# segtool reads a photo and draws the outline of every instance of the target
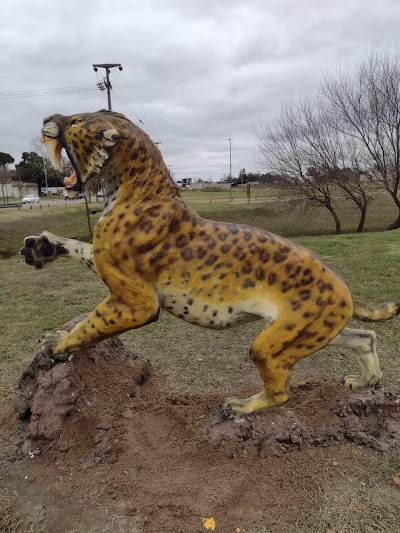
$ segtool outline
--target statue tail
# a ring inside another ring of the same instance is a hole
[[[373,306],[369,308],[364,308],[355,304],[353,308],[353,318],[355,318],[364,321],[383,321],[388,320],[400,314],[400,304],[393,302],[386,302],[388,303],[378,304]]]

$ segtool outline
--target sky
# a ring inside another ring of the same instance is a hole
[[[255,125],[271,121],[283,105],[314,88],[322,76],[342,67],[352,66],[372,49],[399,47],[400,3],[396,0],[71,0],[65,2],[41,0],[0,0],[0,152],[10,153],[19,163],[23,151],[30,151],[39,135],[43,118],[54,113],[71,114],[94,111],[107,107],[106,93],[99,90],[96,84],[102,81],[104,71],[93,72],[93,63],[121,63],[124,70],[113,69],[111,73],[113,110],[122,112],[146,131],[158,145],[176,180],[186,177],[216,181],[229,174],[231,143],[232,175],[237,176],[241,168],[255,172],[262,170],[256,166],[257,145],[251,131]]]

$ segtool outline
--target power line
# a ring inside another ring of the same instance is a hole
[[[128,99],[120,86],[119,85],[119,90],[120,90],[124,99],[117,93],[115,87],[112,89],[113,93],[119,101],[129,113],[135,117],[141,124],[145,125],[143,121],[136,115],[128,103]],[[172,157],[175,157],[180,160],[184,167],[189,168],[190,174],[195,175],[203,175],[208,174],[208,171],[195,171],[187,165],[185,161],[175,154],[173,154]],[[165,142],[159,140],[161,139],[155,134],[151,136],[160,141],[153,144],[160,144],[161,142],[171,150]],[[174,171],[174,175],[182,174],[183,175],[187,175],[189,171]],[[221,172],[214,172],[213,175],[220,175]],[[172,165],[166,165],[169,167]]]
[[[179,156],[174,152],[168,144],[163,140],[162,142],[165,147],[170,151],[172,157],[174,157],[180,161],[190,172],[193,172],[193,169]],[[140,101],[133,88],[132,85],[124,72],[123,71],[123,75],[129,87],[143,112],[143,115],[145,115],[145,112],[143,107],[140,102]],[[152,138],[153,137],[160,141],[160,137],[156,134],[152,134]],[[147,118],[145,116],[146,123],[148,124],[149,122]],[[139,119],[142,124],[144,125],[144,122]],[[150,123],[150,128],[152,128],[151,124]]]
[[[65,87],[49,88],[34,89],[22,90],[4,91],[0,91],[0,95],[7,95],[22,94],[39,92],[48,91],[55,91],[77,89],[83,89],[92,88],[93,90],[93,85],[80,85],[78,86],[69,86]]]
[[[33,90],[30,92],[26,91],[24,94],[23,92],[17,93],[19,92],[0,93],[0,100],[27,98],[45,96],[49,96],[61,94],[66,94],[81,93],[90,92],[95,90],[95,86],[89,86],[85,87],[83,86],[81,87],[73,88],[53,89]]]
[[[128,98],[127,98],[120,85],[118,83],[118,87],[124,98],[126,102],[124,102],[120,96],[116,92],[113,88],[113,93],[115,94],[122,104],[129,112],[132,115],[145,127],[145,124],[130,107]],[[168,143],[167,144],[164,139],[162,142],[163,144],[172,155],[169,157],[173,157],[180,161],[182,165],[189,170],[185,173],[189,173],[194,174],[199,173],[193,170],[193,168],[188,165],[185,160],[184,160],[172,150]],[[149,122],[144,109],[138,97],[124,71],[121,72],[126,81],[128,86],[139,105],[141,109],[147,125]],[[160,137],[156,134],[151,134],[157,141],[161,142]],[[152,125],[150,123],[150,128],[153,129]]]
[[[122,97],[116,92],[115,88],[112,89],[114,94],[119,100],[126,109],[143,125],[145,125],[144,123],[137,115],[132,109],[129,104],[128,98],[126,96],[123,92],[120,86],[119,89],[122,95]],[[123,96],[124,100],[122,98]]]
[[[143,115],[144,116],[145,116],[145,112],[143,107],[131,84],[124,71],[123,74],[123,75],[132,93],[136,99],[142,111]]]

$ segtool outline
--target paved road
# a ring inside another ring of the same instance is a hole
[[[50,200],[42,199],[41,198],[40,203],[28,204],[23,204],[22,207],[24,209],[30,209],[31,207],[35,209],[39,208],[39,206],[44,207],[51,206],[49,207],[56,206],[64,206],[65,204],[69,205],[82,204],[84,203],[84,199],[72,200],[65,201],[64,199]],[[98,203],[100,207],[104,203],[100,201]]]

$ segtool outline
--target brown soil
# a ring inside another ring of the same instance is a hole
[[[285,531],[311,504],[310,497],[320,476],[334,479],[340,463],[342,476],[351,471],[362,459],[361,446],[387,451],[400,446],[400,396],[384,388],[367,393],[351,394],[340,385],[322,380],[293,383],[292,398],[285,406],[243,419],[227,418],[219,409],[222,398],[220,394],[191,397],[165,394],[161,377],[152,375],[148,360],[127,350],[117,338],[78,353],[69,362],[55,364],[38,353],[21,379],[21,397],[1,422],[0,440],[4,446],[0,477],[2,485],[9,488],[9,498],[0,504],[4,517],[0,524],[0,532],[94,533],[99,532],[189,533],[204,530],[201,519],[213,516],[219,532]],[[240,390],[244,395],[254,391]]]

